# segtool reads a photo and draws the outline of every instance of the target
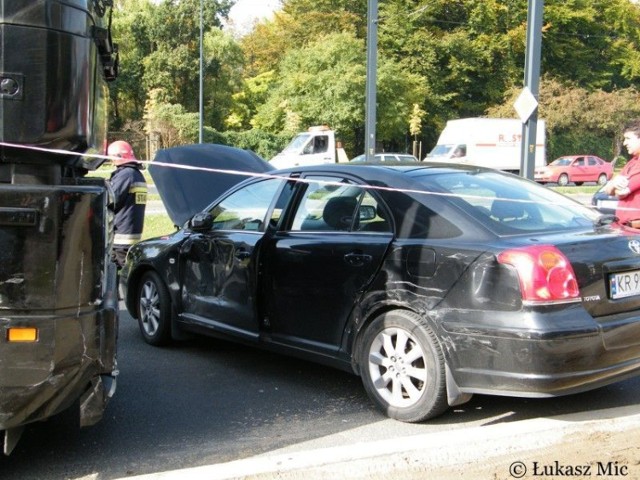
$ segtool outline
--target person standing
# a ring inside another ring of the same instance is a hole
[[[114,239],[112,253],[112,259],[117,265],[120,270],[124,265],[127,253],[131,246],[141,240],[147,197],[147,185],[144,177],[141,172],[142,165],[136,158],[130,144],[124,141],[115,141],[108,146],[108,154],[116,167],[109,180],[115,197],[114,204]]]
[[[604,190],[607,194],[616,196],[619,199],[616,211],[616,215],[620,223],[635,228],[640,228],[640,119],[629,122],[624,128],[623,133],[623,144],[627,149],[631,158],[623,168],[619,174],[617,175],[605,185]]]

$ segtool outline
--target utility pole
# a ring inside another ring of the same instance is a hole
[[[202,144],[203,142],[203,126],[204,104],[203,98],[204,96],[204,83],[203,76],[204,78],[203,69],[204,64],[203,57],[203,1],[205,0],[200,0],[200,26],[199,49],[200,56],[199,63],[199,143]]]
[[[544,0],[528,0],[528,9],[525,64],[524,87],[523,92],[533,97],[533,102],[530,115],[526,118],[522,118],[523,126],[520,176],[530,179],[534,179],[535,160],[538,116],[537,109],[537,101],[539,94],[542,19],[544,6]]]
[[[366,161],[373,161],[375,157],[376,143],[376,93],[377,71],[377,38],[378,16],[378,0],[368,0],[367,28],[367,65],[366,88],[365,117],[365,151]]]

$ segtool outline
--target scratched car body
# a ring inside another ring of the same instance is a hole
[[[531,397],[547,397],[585,391],[639,374],[640,368],[640,237],[576,202],[531,181],[490,169],[430,163],[404,166],[335,164],[267,172],[236,184],[198,212],[182,211],[184,226],[171,235],[143,241],[132,248],[122,274],[127,308],[138,321],[143,338],[152,345],[164,345],[183,332],[194,332],[247,343],[341,368],[359,375],[373,403],[392,418],[412,422],[426,420],[470,399],[473,393]],[[178,172],[156,171],[151,166],[151,176],[174,180],[174,193]],[[210,173],[208,191],[224,173]],[[202,181],[208,173],[181,171]]]

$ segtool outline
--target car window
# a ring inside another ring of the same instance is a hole
[[[267,179],[247,186],[233,193],[216,205],[209,213],[213,216],[213,230],[240,230],[259,231],[263,230],[266,214],[282,182],[280,179]]]
[[[304,194],[295,213],[290,231],[373,232],[383,233],[392,231],[392,224],[385,210],[371,193],[347,180],[342,180],[329,177],[314,177],[305,178],[310,181],[305,187]]]
[[[358,209],[358,221],[355,226],[356,229],[360,231],[375,232],[392,232],[392,225],[389,216],[382,206],[378,202],[371,193],[365,191]]]
[[[459,172],[433,177],[437,185],[430,185],[435,192],[439,188],[447,194],[454,194],[450,200],[497,234],[502,235],[590,227],[597,216],[593,211],[547,188],[526,180],[514,182],[512,177],[508,178],[498,172],[485,172],[477,174]]]
[[[357,209],[363,189],[354,185],[347,180],[331,177],[310,176],[305,179],[309,181],[305,186],[303,197],[300,202],[293,219],[291,231],[351,231],[353,226],[358,224],[359,220],[356,216]]]

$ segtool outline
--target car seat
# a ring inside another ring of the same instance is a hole
[[[358,218],[354,218],[354,216],[357,204],[357,199],[353,197],[340,197],[333,197],[329,199],[323,210],[323,219],[332,229],[342,231],[349,231],[352,227],[357,230]]]

